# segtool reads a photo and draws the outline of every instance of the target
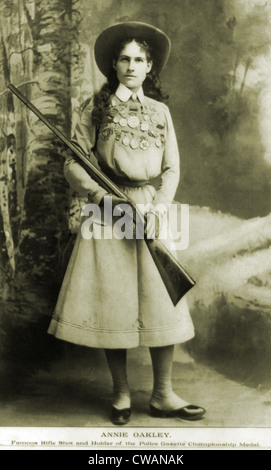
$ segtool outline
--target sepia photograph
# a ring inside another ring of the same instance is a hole
[[[103,449],[224,450],[271,449],[271,56],[271,0],[45,0],[0,0],[0,449]],[[107,464],[97,454],[92,464]]]

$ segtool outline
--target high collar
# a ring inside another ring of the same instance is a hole
[[[123,102],[127,102],[131,97],[131,96],[135,94],[141,103],[143,102],[144,98],[144,93],[142,87],[135,93],[124,85],[120,83],[115,93],[116,96]]]

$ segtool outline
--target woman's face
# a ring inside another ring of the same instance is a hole
[[[120,83],[124,85],[128,88],[135,92],[140,88],[146,77],[147,73],[149,73],[152,66],[152,62],[148,61],[146,55],[145,51],[134,40],[123,47],[119,55],[117,61],[113,61],[113,67],[116,72],[117,77]]]

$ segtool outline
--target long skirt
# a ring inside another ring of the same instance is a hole
[[[98,219],[91,224],[91,236],[87,237],[79,230],[72,254],[65,275],[53,316],[49,326],[48,333],[58,338],[75,344],[98,348],[134,348],[139,346],[150,347],[156,347],[185,342],[194,336],[194,330],[186,299],[184,296],[175,307],[172,302],[146,244],[143,239],[121,239],[111,234],[113,228]],[[146,186],[142,188],[121,188],[134,202],[147,203],[152,201],[154,187]]]

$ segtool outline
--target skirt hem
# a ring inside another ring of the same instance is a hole
[[[66,341],[83,346],[95,348],[122,349],[129,349],[142,346],[145,347],[159,347],[186,342],[194,337],[194,330],[184,332],[174,326],[172,329],[161,329],[147,330],[141,329],[130,331],[115,332],[110,331],[110,332],[103,331],[99,332],[85,329],[79,330],[77,328],[67,324],[58,322],[57,320],[52,319],[47,333],[53,335],[58,339]]]

